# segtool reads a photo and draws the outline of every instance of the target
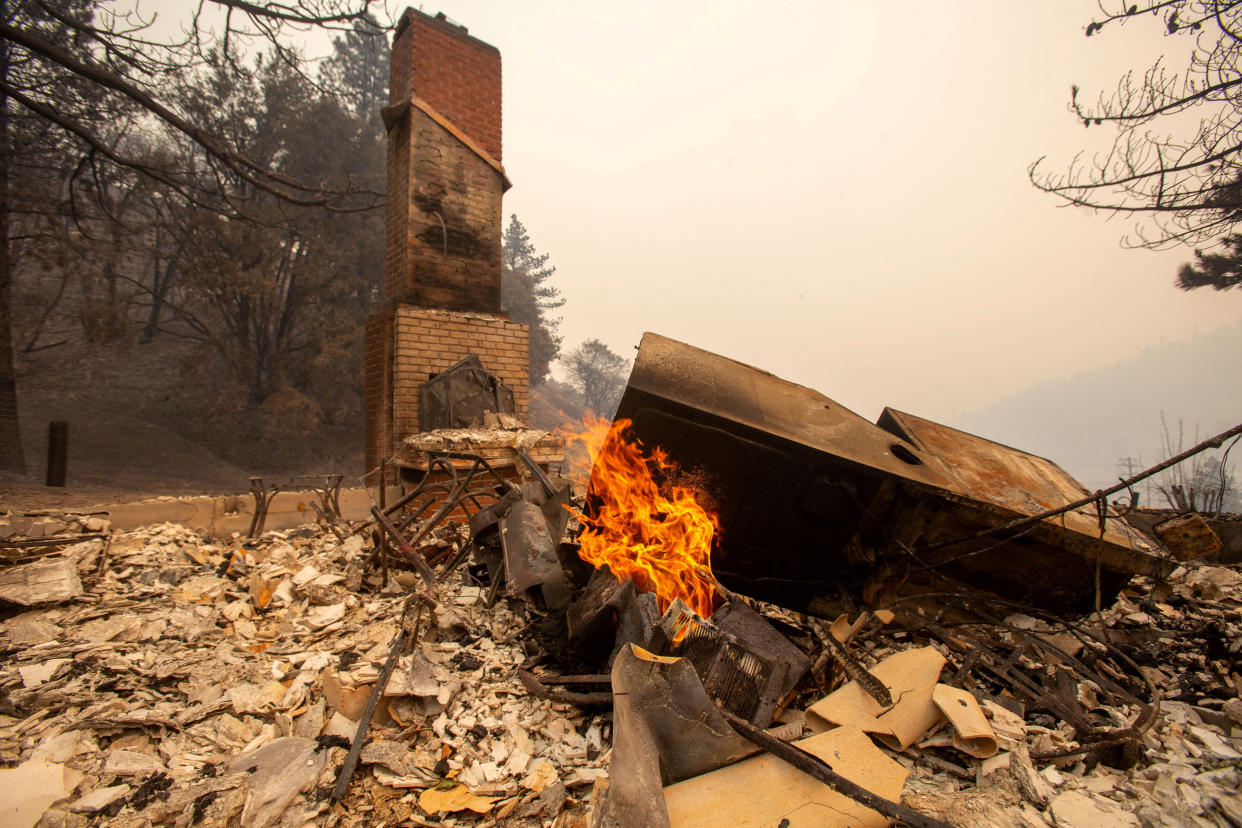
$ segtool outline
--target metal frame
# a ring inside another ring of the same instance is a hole
[[[250,477],[251,493],[255,499],[255,510],[247,533],[248,537],[253,538],[262,533],[270,504],[277,494],[287,491],[311,491],[317,496],[320,516],[334,523],[341,520],[339,493],[344,475],[326,474],[324,475],[305,475],[278,477],[282,482],[270,485],[263,476]]]

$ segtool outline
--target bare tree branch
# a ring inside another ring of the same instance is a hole
[[[1075,85],[1068,108],[1085,127],[1112,125],[1116,131],[1111,147],[1095,157],[1076,156],[1062,173],[1047,171],[1042,157],[1027,168],[1032,185],[1061,199],[1066,205],[1144,217],[1126,243],[1133,246],[1158,247],[1215,240],[1232,232],[1242,215],[1242,55],[1242,0],[1154,0],[1143,4],[1100,4],[1101,17],[1086,26],[1088,37],[1133,20],[1162,22],[1167,37],[1191,37],[1194,44],[1184,73],[1169,72],[1159,58],[1139,77],[1127,72],[1111,94],[1101,94],[1095,104],[1085,104]],[[1186,120],[1201,112],[1197,125]],[[1167,125],[1169,134],[1156,131]]]

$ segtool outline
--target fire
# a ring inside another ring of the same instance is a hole
[[[661,491],[652,472],[667,472],[675,468],[662,448],[654,448],[650,457],[644,457],[642,444],[625,437],[631,421],[622,419],[610,424],[587,413],[586,430],[569,438],[584,442],[593,459],[589,495],[595,508],[592,516],[578,515],[585,527],[580,536],[580,557],[597,567],[606,567],[621,580],[632,580],[641,591],[655,593],[661,613],[678,597],[703,618],[710,617],[716,607],[716,590],[710,574],[710,551],[719,527],[717,518],[697,503],[690,489],[672,486],[667,498]]]

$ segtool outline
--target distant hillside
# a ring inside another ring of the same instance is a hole
[[[1080,373],[1059,381],[1040,384],[977,411],[963,415],[950,425],[1054,460],[1092,490],[1117,482],[1119,459],[1130,457],[1148,467],[1161,459],[1161,412],[1174,430],[1180,417],[1185,423],[1184,449],[1196,443],[1195,427],[1202,439],[1242,423],[1242,323],[1191,340],[1149,347],[1136,356],[1106,368]],[[1242,469],[1242,444],[1229,457],[1234,475]]]

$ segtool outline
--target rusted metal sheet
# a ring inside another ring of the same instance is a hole
[[[721,531],[711,565],[722,582],[741,593],[796,607],[828,591],[860,591],[861,585],[884,575],[943,588],[965,585],[1057,611],[1084,609],[1093,599],[1097,558],[1103,599],[1108,600],[1134,574],[1160,575],[1171,567],[1152,553],[1156,545],[1108,512],[1102,539],[1094,508],[1050,519],[996,549],[997,538],[977,539],[945,548],[936,547],[1072,501],[1088,492],[1051,461],[889,408],[875,425],[826,396],[761,370],[649,332],[643,338],[616,417],[632,420],[631,433],[647,447],[661,447],[678,468],[666,482],[695,489],[704,505],[719,516]]]
[[[658,401],[651,412],[669,418],[703,415],[728,427],[729,431],[768,444],[778,440],[821,455],[828,455],[875,472],[906,476],[934,485],[942,482],[938,473],[925,469],[919,448],[887,432],[837,402],[812,389],[789,382],[761,369],[652,333],[644,333],[617,417],[632,417],[637,423],[643,396]]]
[[[1090,493],[1062,468],[1050,460],[913,415],[886,407],[877,422],[880,427],[923,449],[922,455],[941,475],[938,485],[947,492],[988,507],[993,507],[1012,516],[1034,516],[1078,499]],[[1075,532],[1099,536],[1097,515],[1074,511],[1064,515],[1065,527]],[[1105,540],[1110,543],[1126,545],[1131,534],[1123,520],[1110,512],[1106,525]],[[1062,518],[1049,518],[1060,526]]]
[[[1109,603],[1128,579],[1137,574],[1161,577],[1172,570],[1173,563],[1157,554],[1160,546],[1105,505],[1102,533],[1100,515],[1095,505],[1047,518],[998,547],[1003,535],[973,538],[939,550],[935,547],[1020,518],[1033,517],[1090,494],[1069,474],[1050,460],[887,407],[878,421],[880,426],[919,447],[926,462],[940,473],[944,482],[934,489],[906,480],[888,513],[890,524],[914,538],[914,545],[935,549],[920,558],[933,566],[928,579],[942,586],[960,582],[986,588],[1003,596],[1058,612],[1087,610],[1094,602],[1098,563],[1101,600]],[[915,511],[923,516],[915,533],[904,526]]]

